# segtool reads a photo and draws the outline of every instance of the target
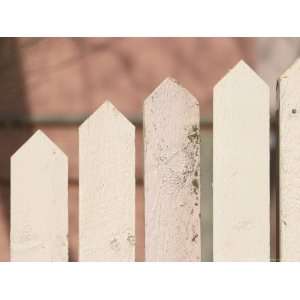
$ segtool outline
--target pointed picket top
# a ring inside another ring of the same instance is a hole
[[[200,207],[200,112],[198,100],[173,79],[166,78],[144,102],[144,159],[145,165],[144,170],[145,176],[145,255],[147,261],[201,261]]]
[[[267,94],[269,91],[269,87],[261,77],[247,64],[242,60],[234,66],[214,87],[214,93],[220,89],[224,88],[229,85],[234,85],[237,91],[242,89],[246,89],[250,91],[253,88],[258,88],[264,90]],[[257,99],[253,99],[254,102]]]
[[[280,77],[277,87],[277,94],[279,101],[279,150],[279,176],[280,220],[279,224],[280,228],[280,250],[279,252],[281,261],[300,261],[300,227],[299,223],[300,217],[300,165],[299,160],[300,146],[299,142],[300,136],[300,59],[297,59]]]
[[[179,84],[177,80],[170,77],[169,77],[164,80],[161,83],[144,101],[144,106],[146,106],[151,102],[159,102],[158,106],[159,105],[174,105],[177,101],[185,103],[191,103],[191,105],[198,105],[198,100],[185,88]]]
[[[280,80],[284,80],[289,78],[291,77],[298,76],[299,79],[300,67],[300,58],[298,58],[287,70],[280,76]]]
[[[280,99],[280,102],[281,112],[283,108],[288,109],[292,106],[295,106],[294,109],[299,109],[299,97],[294,97],[294,94],[297,94],[299,90],[300,65],[300,58],[299,58],[282,74],[278,80],[277,85],[277,89],[278,95]],[[287,105],[283,105],[287,99],[288,102]]]
[[[61,156],[63,160],[68,160],[68,159],[64,152],[41,130],[37,130],[15,153],[11,156],[11,160],[16,159],[22,159],[27,156],[32,157],[33,160],[37,156],[32,156],[32,153],[39,153],[40,155],[47,156],[53,156],[54,153],[57,156]]]
[[[66,155],[39,129],[11,158],[11,261],[68,261],[68,256],[68,160]]]
[[[100,125],[99,122],[103,125],[106,124],[111,124],[111,121],[114,120],[119,124],[118,126],[123,124],[124,126],[130,130],[135,130],[135,128],[133,124],[113,105],[109,100],[107,100],[93,113],[80,125],[80,129],[78,130],[85,130],[85,128],[87,128],[96,124],[97,126]],[[116,129],[114,125],[113,128]]]
[[[277,92],[278,96],[280,99],[280,106],[281,116],[283,112],[283,109],[289,109],[292,107],[299,110],[300,106],[299,99],[298,95],[297,97],[293,96],[298,93],[299,89],[300,64],[300,58],[299,58],[282,74],[278,80],[277,85]],[[283,105],[287,101],[287,105]]]
[[[107,100],[80,126],[79,133],[79,179],[80,183],[79,190],[79,261],[133,261],[135,257],[135,127]]]
[[[215,87],[213,103],[213,192],[213,236],[214,260],[241,261],[270,260],[270,234],[269,211],[270,204],[269,185],[269,88],[255,72],[241,60]]]

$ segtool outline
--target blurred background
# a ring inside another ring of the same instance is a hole
[[[212,96],[213,86],[241,59],[248,63],[271,87],[271,98],[270,111],[272,116],[271,155],[271,188],[272,259],[276,260],[277,238],[275,233],[276,223],[276,192],[274,186],[275,175],[276,115],[277,105],[275,96],[276,80],[282,73],[300,54],[300,39],[296,38],[0,38],[0,261],[9,261],[9,213],[10,157],[37,129],[42,129],[69,157],[69,251],[71,262],[78,259],[78,126],[97,108],[108,99],[130,120],[136,125],[136,209],[136,261],[144,261],[144,228],[142,114],[143,100],[167,77],[174,77],[199,100],[201,108],[201,206],[203,212],[202,227],[202,238],[203,242],[202,259],[208,261],[212,260],[212,105]]]

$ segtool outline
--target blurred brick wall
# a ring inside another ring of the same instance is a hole
[[[0,43],[0,119],[27,117],[36,118],[47,117],[80,119],[85,115],[93,112],[107,98],[124,114],[131,119],[141,119],[143,101],[161,81],[167,77],[174,77],[200,100],[202,117],[210,119],[212,114],[212,88],[240,58],[255,68],[255,40],[239,38],[75,38],[30,38],[8,39],[1,38]],[[2,121],[0,128],[0,260],[5,261],[9,259],[9,157],[39,127],[69,156],[70,250],[71,260],[77,260],[78,256],[77,248],[78,228],[77,218],[78,214],[78,138],[77,125],[67,126],[55,124],[49,125],[24,125],[16,127],[6,126]],[[138,126],[136,142],[136,174],[138,178],[137,193],[137,260],[144,260],[143,203],[143,191],[142,128]]]

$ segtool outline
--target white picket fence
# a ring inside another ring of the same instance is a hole
[[[270,261],[270,203],[269,140],[270,125],[269,108],[269,88],[247,64],[240,62],[215,86],[213,104],[213,253],[215,261]],[[172,79],[167,79],[144,101],[144,172],[145,194],[145,261],[201,261],[200,154],[200,111],[197,99]],[[108,100],[79,127],[79,261],[135,261],[135,128]],[[11,158],[11,261],[68,261],[68,158],[44,133],[37,131]],[[280,260],[300,260],[300,61],[297,61],[279,80],[278,95],[280,102]]]

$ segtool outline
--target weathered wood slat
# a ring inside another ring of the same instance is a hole
[[[145,255],[147,261],[199,261],[201,256],[200,231],[200,139],[199,135],[200,119],[199,102],[186,90],[171,79],[167,79],[144,101],[144,133],[145,187]]]
[[[270,221],[269,154],[269,88],[248,65],[241,60],[214,88],[213,147],[213,243],[215,261],[266,261],[270,259]]]
[[[280,102],[280,129],[279,133],[280,149],[280,162],[279,169],[280,187],[279,191],[280,199],[280,261],[300,261],[300,60],[297,60],[280,78],[278,85],[278,95]]]
[[[11,261],[68,261],[68,241],[67,237],[68,229],[68,160],[64,153],[41,131],[37,131],[11,158]]]
[[[79,181],[80,185],[79,200],[79,261],[133,261],[135,257],[135,128],[108,100],[91,116],[79,128]]]

